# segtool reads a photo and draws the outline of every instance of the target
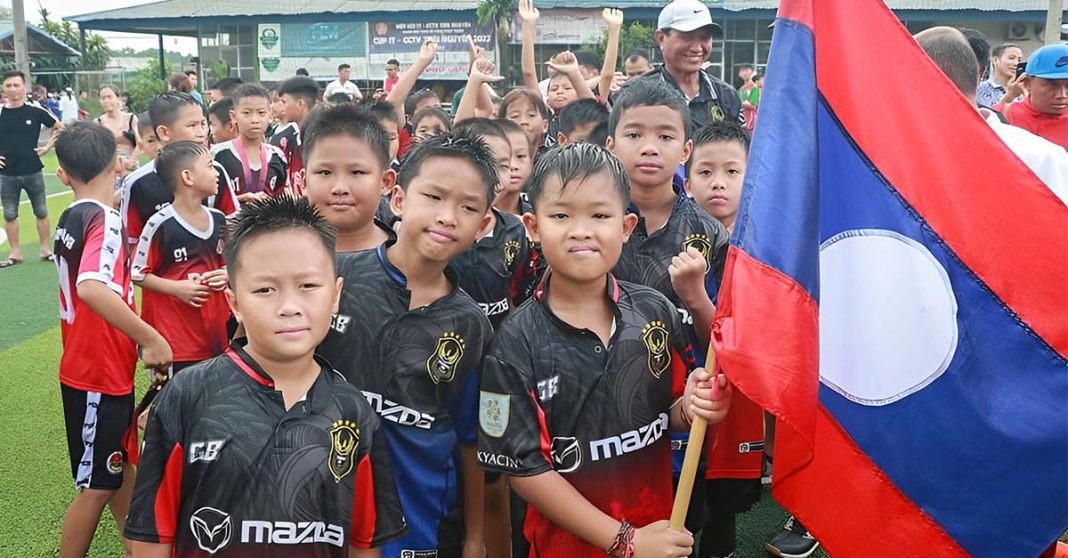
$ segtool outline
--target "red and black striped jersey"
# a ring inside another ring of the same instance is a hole
[[[140,282],[148,274],[173,281],[198,280],[204,273],[223,268],[225,263],[222,253],[225,231],[225,216],[219,210],[204,208],[209,217],[209,227],[205,230],[198,230],[182,218],[169,204],[152,216],[143,229],[133,261],[133,279]],[[227,345],[226,325],[230,312],[224,293],[214,291],[199,308],[191,306],[171,296],[143,288],[142,295],[142,318],[160,332],[170,345],[176,362],[194,362],[220,355]]]
[[[303,161],[301,143],[301,132],[299,126],[296,122],[291,122],[275,130],[270,137],[270,144],[279,148],[283,154],[283,158],[286,164],[288,193],[295,197],[303,196],[305,187],[305,166]]]
[[[512,476],[532,476],[555,470],[598,509],[618,520],[625,519],[638,527],[669,517],[673,499],[669,436],[671,404],[682,394],[688,370],[684,356],[689,348],[677,313],[670,301],[652,289],[606,277],[606,294],[614,308],[613,334],[607,347],[594,332],[573,327],[555,315],[550,307],[552,280],[551,272],[532,300],[523,305],[499,329],[484,360],[480,392],[478,461],[484,469]],[[541,557],[604,557],[604,550],[589,544],[555,524],[532,507],[528,509],[525,533]]]
[[[85,304],[78,295],[77,286],[86,281],[97,281],[105,285],[134,310],[128,248],[119,213],[112,208],[93,200],[83,199],[74,202],[60,217],[55,235],[54,251],[59,283],[59,310],[63,350],[59,368],[60,382],[72,388],[117,396],[132,393],[136,357],[135,343]]]
[[[523,294],[530,292],[528,286],[534,279],[528,264],[530,259],[530,246],[523,223],[516,217],[493,209],[496,220],[493,230],[453,260],[452,265],[456,271],[458,285],[473,298],[489,319],[496,330],[514,307],[518,307],[527,297]]]
[[[153,160],[123,178],[120,212],[131,244],[135,244],[140,236],[143,228],[148,219],[159,210],[173,202],[173,194],[156,173]],[[231,187],[231,179],[223,167],[216,162],[215,167],[219,174],[218,183],[218,194],[205,200],[205,205],[220,210],[226,215],[234,214],[240,206],[235,193]]]
[[[237,344],[221,356],[185,369],[167,384],[156,399],[148,421],[136,485],[124,533],[130,540],[172,544],[174,557],[348,557],[348,546],[371,549],[404,534],[406,526],[396,493],[389,453],[379,431],[379,421],[361,393],[321,360],[319,375],[303,399],[288,409],[269,375]]]
[[[238,196],[249,193],[265,192],[272,197],[278,196],[287,192],[286,186],[288,178],[285,156],[281,149],[269,143],[261,143],[260,156],[266,156],[266,162],[260,160],[258,168],[251,168],[246,172],[243,161],[248,161],[248,157],[240,152],[244,147],[234,139],[212,146],[212,153],[216,163],[225,169],[230,181],[231,188]]]

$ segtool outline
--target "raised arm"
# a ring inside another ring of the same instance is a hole
[[[618,61],[619,40],[624,18],[622,10],[611,8],[604,8],[602,15],[608,26],[608,38],[604,61],[598,85],[598,101],[602,103],[607,102]]]
[[[539,11],[534,7],[533,0],[519,0],[519,16],[522,22],[522,64],[523,84],[525,88],[535,91],[539,91],[538,84],[538,77],[535,58],[534,45],[535,23],[540,16]]]
[[[485,58],[479,58],[473,62],[466,86],[459,105],[454,116],[454,124],[467,119],[477,116],[476,109],[479,97],[486,94],[483,90],[483,84],[502,81],[503,77],[495,75],[495,65]]]
[[[577,99],[594,98],[591,88],[583,77],[575,55],[569,51],[558,53],[551,63],[548,64],[550,68],[567,77],[576,91]]]
[[[386,100],[392,103],[395,108],[399,122],[403,125],[406,121],[404,103],[420,76],[433,62],[436,56],[437,44],[433,39],[427,39],[421,47],[415,62],[400,77],[391,92],[387,95]]]

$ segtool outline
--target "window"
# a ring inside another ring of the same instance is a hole
[[[250,80],[255,79],[255,68],[256,62],[253,29],[251,25],[201,25],[199,29],[199,53],[205,79],[209,84],[223,77],[213,72],[217,62],[221,60],[229,67],[229,76]]]

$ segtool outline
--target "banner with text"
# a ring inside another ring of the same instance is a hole
[[[415,60],[424,41],[432,37],[438,44],[436,61],[423,73],[423,79],[466,80],[468,68],[468,34],[472,37],[475,43],[486,50],[486,57],[491,60],[496,60],[495,29],[492,24],[481,26],[469,21],[435,22],[378,22],[371,24],[370,34],[369,57],[371,79],[383,79],[385,75],[385,65],[388,60],[395,59],[400,62],[402,71],[408,68]]]
[[[367,38],[367,22],[322,22],[310,24],[305,23],[259,24],[257,32],[258,42],[259,74],[261,81],[279,81],[294,76],[297,68],[305,68],[314,80],[332,80],[336,78],[338,65],[346,63],[351,66],[351,80],[368,79]]]

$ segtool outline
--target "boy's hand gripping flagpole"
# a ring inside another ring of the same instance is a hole
[[[670,528],[679,531],[684,531],[686,517],[692,493],[695,477],[699,463],[707,428],[707,419],[695,414],[691,426],[686,450],[670,519]],[[710,343],[705,367],[712,376],[712,396],[714,400],[718,397],[718,379],[716,374],[715,353]],[[689,403],[683,400],[684,405]]]

